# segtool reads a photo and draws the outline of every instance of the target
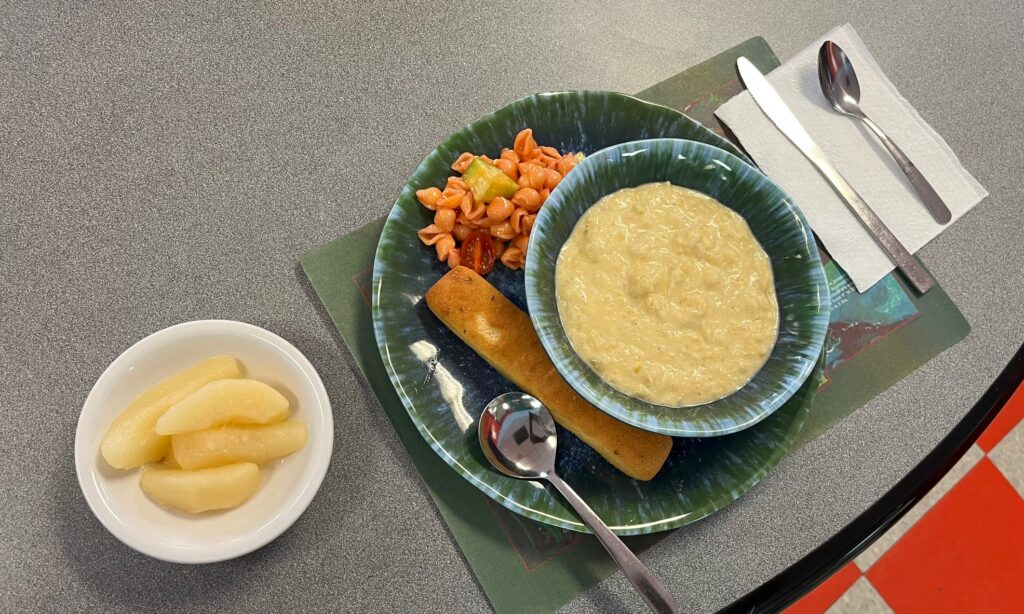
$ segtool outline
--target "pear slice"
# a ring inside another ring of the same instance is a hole
[[[192,513],[232,508],[246,501],[256,490],[260,483],[259,469],[255,463],[238,463],[196,470],[165,469],[150,465],[144,468],[140,480],[141,487],[151,498],[163,505],[180,509]]]
[[[229,425],[174,435],[172,439],[173,457],[183,469],[196,469],[240,462],[262,463],[286,456],[302,448],[309,438],[306,423],[290,420],[270,425]]]
[[[172,435],[205,429],[225,424],[269,424],[282,421],[288,416],[289,402],[282,394],[270,386],[257,380],[239,379],[211,382],[188,397],[174,405],[156,421],[155,431],[160,435]]]
[[[154,430],[158,419],[173,405],[184,399],[212,381],[231,378],[240,378],[242,374],[241,366],[237,360],[228,356],[214,356],[156,384],[141,394],[116,418],[108,429],[101,444],[101,453],[107,463],[116,468],[126,469],[157,461],[164,457],[169,449],[170,441],[168,437],[156,434]]]

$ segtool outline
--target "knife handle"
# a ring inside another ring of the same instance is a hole
[[[806,152],[809,158],[815,165],[849,207],[890,259],[921,295],[927,292],[934,284],[934,280],[902,244],[838,171],[828,160],[824,153],[815,145],[812,151]]]

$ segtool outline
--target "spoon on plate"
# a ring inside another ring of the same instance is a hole
[[[679,611],[677,603],[671,594],[657,578],[606,525],[573,489],[556,474],[555,467],[557,436],[554,420],[545,406],[532,396],[517,391],[498,396],[487,405],[480,418],[478,429],[479,441],[484,454],[496,469],[511,477],[534,480],[546,480],[558,490],[591,529],[653,612],[674,613]]]
[[[898,164],[934,219],[941,224],[947,224],[951,219],[951,212],[916,166],[898,146],[859,108],[860,92],[859,82],[852,63],[841,47],[832,41],[826,40],[819,50],[818,67],[819,82],[825,97],[836,111],[860,119],[876,135]]]

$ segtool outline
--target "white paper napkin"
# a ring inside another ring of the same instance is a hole
[[[965,168],[945,142],[918,114],[890,82],[849,23],[826,34],[766,77],[840,172],[911,253],[916,252],[946,227],[934,221],[894,160],[861,122],[832,110],[822,94],[817,75],[817,53],[824,40],[832,40],[842,47],[855,67],[860,84],[862,109],[903,149],[951,210],[953,223],[988,194]],[[806,158],[766,117],[747,91],[722,104],[715,114],[730,128],[759,167],[794,199],[833,258],[848,274],[859,291],[864,292],[895,267],[831,187]]]

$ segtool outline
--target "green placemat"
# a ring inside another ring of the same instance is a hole
[[[373,333],[369,290],[374,254],[385,219],[380,219],[303,255],[301,261],[303,269],[422,476],[433,499],[497,612],[551,612],[618,569],[593,537],[561,530],[517,516],[492,502],[443,462],[420,436],[391,385],[378,352]],[[826,376],[796,447],[807,442],[968,333],[969,325],[939,286],[918,300],[892,274],[863,295],[858,293],[831,260],[826,265],[833,297],[833,311],[827,343]],[[717,132],[723,132],[712,111],[741,89],[734,70],[735,59],[744,54],[766,73],[780,64],[765,40],[756,37],[638,94],[642,98],[681,110]],[[637,552],[662,539],[665,534],[625,538]]]

